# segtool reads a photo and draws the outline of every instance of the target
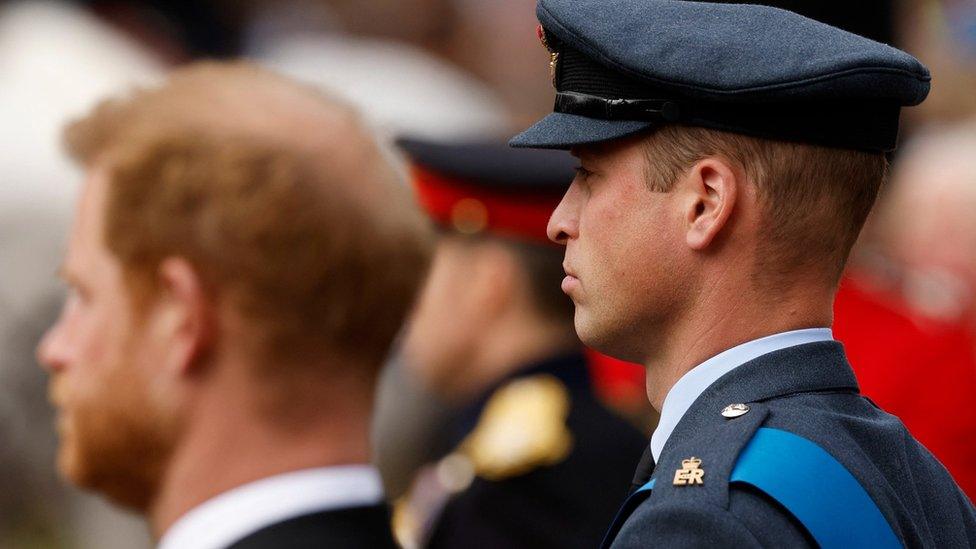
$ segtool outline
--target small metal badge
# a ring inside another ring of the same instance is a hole
[[[693,456],[691,458],[683,460],[681,469],[676,470],[673,482],[674,486],[695,485],[703,485],[704,470],[700,468],[702,461]]]
[[[721,415],[726,418],[729,419],[737,418],[744,415],[750,411],[750,407],[743,403],[735,403],[727,406],[721,411]]]
[[[471,235],[480,233],[487,228],[489,218],[488,209],[482,201],[472,198],[464,198],[453,205],[450,214],[452,225],[459,232],[463,234]]]
[[[553,86],[556,87],[557,79],[557,74],[559,58],[559,52],[554,49],[550,44],[545,31],[542,25],[537,26],[537,34],[542,44],[550,54],[550,60],[549,64],[550,74]]]

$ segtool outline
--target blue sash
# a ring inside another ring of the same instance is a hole
[[[847,547],[899,548],[903,546],[887,521],[866,491],[844,466],[819,446],[806,439],[785,431],[761,427],[740,455],[730,477],[730,483],[744,483],[755,487],[781,504],[803,525],[822,548]]]
[[[760,428],[741,453],[730,477],[730,483],[739,483],[751,485],[779,503],[801,523],[820,546],[826,549],[853,547],[897,548],[904,547],[883,515],[860,484],[841,463],[813,442],[788,432],[770,428]],[[610,546],[629,515],[648,498],[655,483],[654,478],[630,495],[616,516],[601,545],[604,549]]]

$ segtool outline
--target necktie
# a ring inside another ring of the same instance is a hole
[[[642,490],[638,490],[650,481],[655,465],[653,455],[648,446],[645,450],[638,464],[628,496],[613,521],[601,545],[601,549],[608,549],[616,537],[623,525],[634,509],[647,499],[651,492],[650,486]]]
[[[632,492],[649,481],[653,473],[655,466],[654,458],[649,446],[645,450],[638,464],[632,481],[631,492]]]

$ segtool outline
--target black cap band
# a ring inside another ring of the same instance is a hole
[[[573,114],[594,118],[610,120],[642,120],[660,122],[678,122],[681,118],[681,107],[677,102],[669,100],[643,99],[609,99],[587,94],[572,92],[558,92],[556,96],[554,108],[554,112]]]

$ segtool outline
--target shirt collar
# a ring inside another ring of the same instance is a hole
[[[761,356],[781,349],[814,342],[834,340],[830,328],[814,328],[779,333],[747,342],[727,350],[705,361],[683,375],[669,391],[663,403],[659,423],[651,438],[650,449],[656,463],[668,439],[681,419],[699,396],[711,385],[720,378],[737,367]]]
[[[366,465],[349,465],[309,469],[281,474],[249,483],[216,496],[186,513],[169,528],[160,541],[157,549],[214,549],[223,548],[265,527],[292,518],[326,510],[378,504],[383,498],[380,476],[374,467]]]

